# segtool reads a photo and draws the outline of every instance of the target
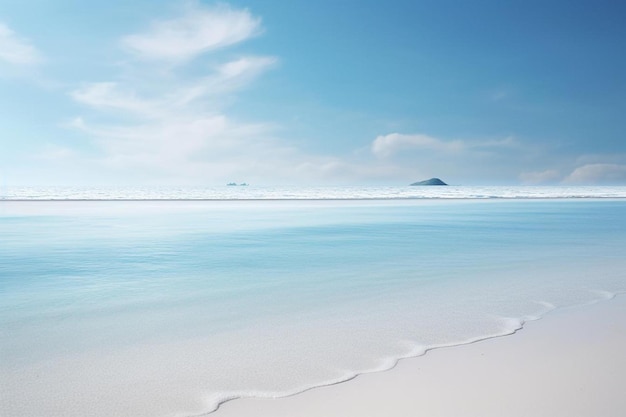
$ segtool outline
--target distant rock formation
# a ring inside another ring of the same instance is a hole
[[[409,185],[413,186],[444,186],[448,185],[440,179],[438,178],[432,178],[427,180],[416,182]]]

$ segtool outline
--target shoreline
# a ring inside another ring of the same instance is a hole
[[[615,200],[619,201],[626,200],[626,196],[595,196],[574,195],[570,196],[487,196],[479,197],[475,196],[463,197],[436,196],[427,196],[389,197],[385,196],[363,197],[288,197],[282,198],[270,197],[248,198],[4,198],[0,197],[0,202],[171,202],[212,202],[249,201],[254,202],[261,201],[276,201],[280,202],[287,201],[358,201],[427,201],[431,200],[436,201],[469,201],[528,200]]]
[[[362,374],[346,382],[317,388],[287,397],[273,399],[245,398],[223,403],[213,415],[221,417],[243,417],[259,415],[317,417],[361,416],[368,417],[424,415],[430,417],[477,416],[590,416],[617,416],[626,406],[622,388],[626,383],[626,296],[617,297],[587,305],[558,309],[537,320],[525,323],[521,329],[507,336],[499,336],[465,344],[433,349],[423,355],[399,361],[396,366],[386,371]]]
[[[542,186],[514,185],[452,185],[441,187],[434,186],[380,185],[313,186],[252,186],[242,189],[224,186],[163,186],[141,187],[70,187],[58,186],[10,187],[0,191],[0,201],[199,201],[286,201],[293,200],[316,201],[350,201],[389,200],[393,201],[410,200],[502,200],[581,199],[626,199],[626,186],[600,186],[564,185]]]

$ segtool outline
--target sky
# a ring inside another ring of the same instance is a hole
[[[570,0],[436,0],[237,0],[221,2],[202,0],[53,0],[0,0],[0,185],[167,185],[214,186],[233,181],[261,185],[403,185],[435,176],[458,185],[539,184],[626,184],[626,2],[619,0],[588,1]]]

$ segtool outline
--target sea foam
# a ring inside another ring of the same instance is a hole
[[[216,187],[39,187],[8,187],[0,191],[0,200],[188,200],[289,200],[378,199],[439,199],[548,198],[626,198],[626,186],[620,186],[444,186],[334,186],[318,187],[254,186],[241,187],[220,186]]]

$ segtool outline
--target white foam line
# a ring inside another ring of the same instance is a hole
[[[394,358],[389,358],[381,360],[381,366],[359,372],[350,372],[342,377],[320,384],[278,393],[254,392],[235,392],[212,395],[209,399],[212,408],[204,413],[184,416],[188,417],[200,417],[207,416],[218,411],[223,404],[238,399],[276,399],[289,397],[309,391],[314,389],[336,385],[352,380],[359,376],[374,373],[388,371],[396,367],[401,360],[423,356],[434,350],[468,345],[488,340],[512,335],[523,329],[527,322],[540,320],[550,313],[556,310],[573,307],[582,307],[614,299],[619,295],[626,294],[626,292],[612,292],[604,290],[590,290],[590,292],[600,295],[601,297],[585,303],[564,307],[558,307],[551,303],[542,301],[536,303],[546,306],[546,311],[538,315],[525,316],[521,318],[511,318],[499,317],[511,326],[503,332],[488,336],[481,336],[457,342],[453,342],[425,347],[417,344],[405,355]]]

